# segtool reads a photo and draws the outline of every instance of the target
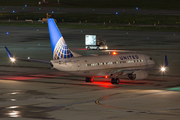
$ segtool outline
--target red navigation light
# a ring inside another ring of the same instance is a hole
[[[106,74],[105,78],[107,79],[108,77]]]
[[[115,55],[118,53],[114,52],[111,54]]]

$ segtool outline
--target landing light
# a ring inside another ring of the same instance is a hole
[[[161,71],[163,72],[167,69],[165,67],[161,67]]]
[[[11,57],[10,59],[13,63],[17,60],[16,59]]]

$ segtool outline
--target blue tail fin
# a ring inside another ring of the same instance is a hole
[[[165,67],[169,67],[168,64],[167,56],[165,54]]]
[[[73,55],[67,45],[56,24],[57,23],[55,23],[53,18],[48,18],[48,25],[50,38],[52,51],[53,57],[53,59],[62,59],[69,58],[73,57]]]

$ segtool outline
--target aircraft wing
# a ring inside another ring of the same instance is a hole
[[[130,68],[127,69],[123,68],[125,69],[120,69],[112,70],[107,74],[112,75],[125,75],[130,74],[136,71],[139,71],[141,69],[133,69],[135,68],[130,69]]]
[[[107,74],[111,76],[112,75],[118,76],[130,74],[135,72],[142,71],[149,71],[153,69],[153,68],[142,69],[134,68],[121,68],[119,69],[115,69],[108,72]]]
[[[9,57],[12,62],[19,61],[32,62],[36,62],[41,63],[48,64],[52,66],[53,66],[51,62],[47,60],[35,59],[28,57],[16,57],[16,58],[12,56],[12,55],[6,46],[5,47],[5,48]]]

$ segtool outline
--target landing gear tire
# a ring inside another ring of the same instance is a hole
[[[111,80],[112,85],[113,84],[115,83],[115,79],[113,77]]]
[[[88,82],[93,82],[94,80],[94,78],[92,77],[86,77],[85,81]]]
[[[87,82],[89,82],[89,78],[87,76],[85,80]]]
[[[112,78],[111,81],[112,84],[119,84],[119,79],[118,78],[114,79],[116,78]]]
[[[119,79],[117,77],[115,81],[117,81],[114,83],[119,84]]]

